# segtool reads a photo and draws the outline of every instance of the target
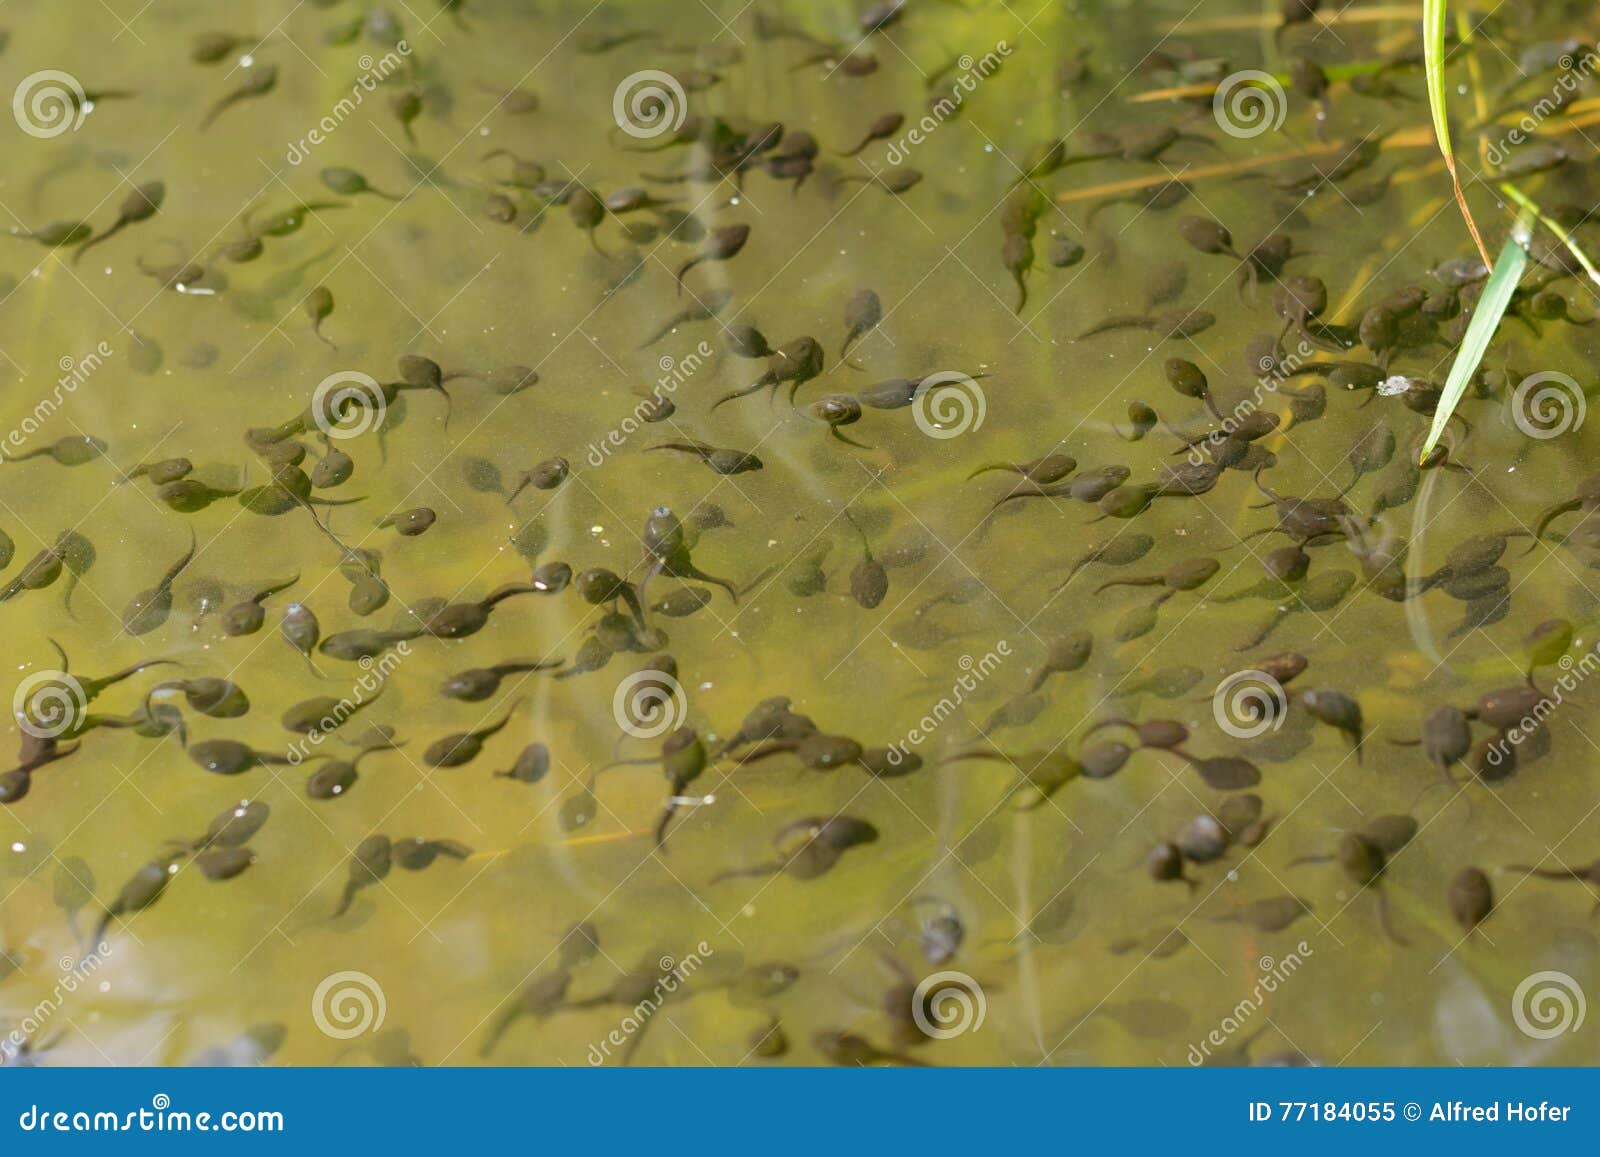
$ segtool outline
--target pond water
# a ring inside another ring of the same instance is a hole
[[[1516,298],[1428,469],[1420,445],[1486,277],[1431,133],[1416,6],[1366,4],[1286,23],[1273,5],[1222,3],[524,3],[108,3],[101,12],[9,7],[1,66],[16,96],[0,202],[9,231],[0,287],[0,608],[12,681],[16,769],[0,781],[0,1056],[30,1064],[1578,1064],[1600,1057],[1582,1008],[1600,978],[1595,931],[1597,630],[1591,425],[1597,286],[1543,226]],[[1492,255],[1512,231],[1504,174],[1580,244],[1596,242],[1592,5],[1500,6],[1452,49],[1448,75],[1462,179]]]

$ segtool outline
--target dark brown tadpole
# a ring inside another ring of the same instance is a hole
[[[695,455],[717,475],[735,475],[764,468],[762,460],[753,453],[732,449],[719,448],[700,443],[685,441],[674,441],[644,447],[646,451],[668,450]]]
[[[718,287],[706,293],[689,305],[666,318],[637,348],[643,349],[655,344],[679,327],[697,321],[706,320],[716,317],[732,300],[732,293],[724,288]],[[751,356],[766,356],[770,351],[764,349],[761,353]]]
[[[108,445],[100,438],[87,434],[65,436],[48,444],[20,454],[0,454],[0,461],[7,463],[17,463],[36,458],[46,457],[60,465],[69,467],[87,464],[103,456]]]
[[[221,624],[224,635],[232,638],[254,634],[264,623],[265,611],[262,605],[267,598],[292,586],[300,579],[298,573],[288,579],[269,583],[259,588],[244,600],[225,611],[221,617]]]
[[[889,582],[886,569],[872,554],[870,543],[864,531],[855,521],[847,509],[843,514],[861,538],[865,557],[851,570],[849,584],[851,597],[864,609],[874,609],[880,605],[887,593]]]
[[[1150,877],[1159,882],[1182,880],[1192,893],[1198,885],[1199,881],[1185,874],[1185,861],[1183,852],[1175,843],[1163,842],[1156,845],[1146,857],[1145,868]]]
[[[0,592],[0,602],[6,601],[26,590],[44,589],[54,583],[62,574],[64,563],[64,555],[57,545],[45,548],[35,555]]]
[[[238,35],[220,31],[198,33],[193,41],[189,57],[194,63],[207,65],[218,63],[237,48],[259,42],[262,38],[255,36]]]
[[[151,667],[177,665],[173,659],[149,659],[134,663],[105,676],[95,677],[72,675],[71,680],[81,694],[84,705],[92,702],[107,689]],[[67,653],[54,639],[48,639],[60,660],[60,673],[69,673],[70,665]]]
[[[858,174],[848,174],[835,178],[838,184],[846,184],[856,181],[875,185],[892,195],[897,196],[906,192],[921,182],[923,175],[919,170],[906,166],[898,166],[884,169],[880,171]]]
[[[511,705],[501,719],[473,731],[447,735],[429,745],[422,755],[423,763],[432,768],[451,768],[461,766],[471,761],[481,752],[484,741],[498,732],[508,724],[522,705],[520,698]]]
[[[121,481],[125,483],[140,478],[148,478],[152,484],[159,486],[176,481],[188,475],[193,469],[193,463],[187,458],[178,457],[141,463],[132,468]]]
[[[641,631],[648,629],[645,621],[642,604],[633,585],[609,569],[597,567],[578,572],[574,577],[573,584],[575,589],[584,601],[593,606],[613,606],[619,601],[625,604],[633,616]]]
[[[217,101],[205,115],[199,126],[201,130],[209,128],[222,113],[241,101],[265,95],[273,90],[277,82],[278,72],[276,64],[260,63],[245,71],[245,77],[237,88]]]
[[[362,839],[351,855],[347,881],[333,915],[336,919],[346,912],[360,890],[382,881],[389,875],[393,862],[393,846],[390,838],[379,833]]]
[[[1096,201],[1087,214],[1086,222],[1091,223],[1098,214],[1105,209],[1118,204],[1136,204],[1141,210],[1159,212],[1179,205],[1193,193],[1188,183],[1178,178],[1171,178],[1152,187],[1127,194],[1109,196]]]
[[[363,174],[355,170],[342,167],[326,167],[320,171],[319,178],[330,191],[345,196],[354,196],[364,193],[370,194],[389,201],[399,201],[404,199],[396,195],[382,191],[372,186]]]
[[[1320,279],[1306,275],[1294,275],[1277,281],[1273,294],[1273,309],[1285,321],[1279,339],[1294,331],[1307,342],[1323,347],[1342,351],[1345,347],[1319,319],[1327,307],[1328,301],[1326,287]]]
[[[1303,691],[1299,697],[1300,704],[1317,719],[1349,735],[1357,762],[1361,763],[1364,734],[1363,716],[1359,702],[1353,697],[1339,690],[1323,688]]]
[[[89,223],[78,221],[60,221],[47,224],[34,231],[16,226],[8,227],[7,232],[9,236],[36,241],[48,248],[59,248],[80,243],[93,236],[93,228]]]
[[[266,824],[271,814],[271,807],[261,800],[242,800],[219,813],[213,818],[202,836],[192,840],[168,840],[169,844],[187,854],[215,848],[228,848],[243,847]]]
[[[1376,897],[1381,928],[1389,938],[1404,948],[1410,943],[1397,933],[1391,924],[1386,895],[1382,888],[1382,879],[1390,856],[1405,846],[1418,827],[1409,816],[1380,816],[1358,832],[1346,832],[1332,854],[1302,856],[1290,865],[1335,861],[1360,889],[1372,888]]]
[[[1199,253],[1210,255],[1225,255],[1237,261],[1245,260],[1234,250],[1231,234],[1227,228],[1212,218],[1190,215],[1179,219],[1177,230],[1180,238]]]
[[[500,683],[506,676],[552,669],[561,666],[561,660],[514,660],[488,667],[467,669],[447,677],[440,685],[440,694],[445,697],[470,702],[476,702],[492,697],[499,689]]]
[[[1527,675],[1528,682],[1532,685],[1534,672],[1541,668],[1557,665],[1565,657],[1573,642],[1575,635],[1575,628],[1572,622],[1562,617],[1542,621],[1532,629],[1524,639],[1524,647],[1528,666]]]
[[[1282,496],[1263,484],[1260,476],[1264,467],[1258,467],[1252,475],[1255,486],[1269,501],[1256,506],[1270,505],[1276,509],[1277,525],[1250,532],[1245,538],[1277,532],[1298,540],[1302,546],[1325,539],[1346,537],[1346,520],[1352,513],[1342,498],[1303,498]]]
[[[646,584],[657,574],[679,579],[712,583],[724,589],[734,603],[738,604],[738,590],[731,581],[704,573],[693,563],[683,525],[670,508],[662,506],[654,509],[646,522],[642,538],[645,552],[646,572],[637,585],[638,599],[644,601]]]
[[[455,639],[467,637],[483,629],[487,624],[491,613],[501,602],[518,595],[545,592],[540,586],[530,583],[507,583],[498,587],[482,600],[448,604],[438,607],[422,621],[421,632],[437,638]]]
[[[172,608],[172,584],[194,557],[197,547],[197,540],[191,527],[191,542],[187,551],[164,574],[156,586],[142,592],[134,597],[124,610],[122,617],[123,629],[130,635],[137,636],[149,633],[164,624]]]
[[[1138,328],[1152,331],[1162,338],[1173,340],[1191,338],[1212,327],[1216,320],[1214,315],[1202,309],[1188,310],[1180,308],[1150,315],[1115,315],[1078,334],[1075,340],[1082,340],[1092,336],[1121,329]]]
[[[271,765],[287,765],[293,762],[290,758],[256,750],[242,742],[225,739],[216,739],[199,742],[189,747],[188,754],[193,761],[204,770],[215,774],[227,776],[236,775],[253,768]]]
[[[103,943],[110,925],[119,918],[148,908],[160,898],[172,876],[179,868],[165,859],[157,859],[141,866],[121,889],[112,902],[104,907],[102,917],[90,941],[93,946]]]
[[[832,869],[847,850],[877,841],[879,833],[875,826],[863,820],[843,814],[826,817],[808,817],[788,823],[775,834],[772,841],[777,853],[775,860],[749,867],[724,870],[712,878],[713,883],[738,877],[771,875],[781,873],[804,880],[817,878]]]
[[[896,111],[875,117],[861,139],[853,148],[838,153],[844,157],[855,157],[874,142],[887,139],[899,131],[904,122],[904,116]]]
[[[332,293],[325,286],[317,286],[304,298],[303,309],[311,324],[313,335],[337,352],[338,346],[323,334],[320,327],[323,321],[332,314],[334,307],[334,299]]]
[[[165,182],[153,181],[136,186],[124,199],[119,207],[117,219],[105,231],[84,241],[74,254],[74,264],[78,263],[89,249],[107,240],[128,226],[150,218],[159,211],[164,201],[166,190]]]
[[[712,404],[710,409],[714,410],[726,402],[754,393],[764,388],[771,388],[775,395],[778,387],[787,381],[791,386],[791,401],[801,385],[821,374],[824,368],[825,355],[820,343],[810,336],[803,336],[782,346],[773,354],[767,370],[748,387],[725,394]]]
[[[1451,915],[1466,933],[1470,934],[1488,917],[1494,906],[1493,888],[1487,876],[1480,868],[1467,867],[1460,870],[1452,879],[1448,887],[1447,900]]]
[[[1030,238],[1022,234],[1012,233],[1005,236],[1001,249],[1001,263],[1010,275],[1017,290],[1017,298],[1013,312],[1019,316],[1026,304],[1027,298],[1026,278],[1033,265],[1035,256]]]
[[[729,260],[741,251],[748,239],[751,227],[742,223],[720,227],[713,232],[699,253],[687,260],[674,274],[679,296],[683,291],[683,278],[692,268],[703,263]]]
[[[280,635],[293,649],[302,654],[310,670],[318,677],[322,677],[311,658],[320,638],[320,623],[312,610],[303,603],[295,602],[287,606],[280,621]]]
[[[711,761],[702,740],[694,729],[685,727],[671,732],[662,743],[659,762],[668,784],[668,795],[653,832],[656,847],[665,854],[668,830],[678,812],[684,807],[713,802],[715,797],[711,795],[691,797],[686,794],[689,787]]]
[[[852,294],[846,301],[844,312],[846,335],[838,355],[842,360],[852,345],[876,327],[883,318],[882,304],[876,292],[870,289],[862,289]]]
[[[1298,591],[1294,591],[1253,636],[1236,647],[1235,651],[1245,651],[1261,644],[1271,635],[1287,616],[1301,612],[1322,613],[1335,607],[1356,585],[1357,577],[1352,571],[1338,570],[1322,572],[1309,578]]]
[[[840,393],[833,393],[822,396],[811,403],[807,410],[813,417],[827,425],[831,436],[844,443],[862,449],[874,448],[851,438],[841,432],[841,428],[858,422],[862,416],[862,409],[859,401],[851,395]]]
[[[566,1006],[566,997],[571,978],[569,966],[563,965],[534,978],[519,991],[499,1014],[479,1050],[480,1057],[488,1058],[502,1037],[517,1020],[526,1017],[541,1021]]]
[[[234,718],[248,713],[251,704],[244,691],[229,679],[215,677],[197,677],[162,682],[153,686],[147,694],[145,708],[150,711],[150,700],[153,696],[171,691],[182,692],[190,708],[211,718]]]
[[[1060,482],[1072,473],[1078,465],[1077,461],[1072,455],[1054,452],[1022,463],[999,462],[989,462],[978,466],[966,476],[969,481],[986,472],[1005,471],[1017,474],[1023,479],[1040,487],[1050,486]]]
[[[1472,737],[1467,712],[1446,703],[1430,711],[1423,720],[1421,737],[1417,740],[1403,740],[1391,739],[1391,743],[1402,746],[1420,745],[1425,755],[1440,773],[1440,781],[1430,784],[1419,793],[1413,803],[1413,807],[1430,791],[1441,786],[1451,789],[1460,787],[1451,770],[1455,764],[1466,759],[1472,750]]]

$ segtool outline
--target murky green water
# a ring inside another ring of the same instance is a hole
[[[119,14],[7,9],[6,84],[79,89],[55,123],[21,107],[0,197],[14,235],[81,220],[105,231],[135,187],[162,182],[161,207],[86,251],[8,240],[0,331],[6,464],[0,467],[0,526],[16,545],[0,584],[73,531],[62,577],[0,603],[16,684],[67,664],[75,686],[145,660],[168,660],[75,703],[53,741],[26,710],[11,725],[22,756],[71,754],[12,777],[0,819],[0,1027],[5,1057],[45,1064],[289,1063],[752,1064],[915,1060],[927,1064],[1581,1063],[1595,1059],[1594,1031],[1537,994],[1580,1002],[1600,978],[1587,886],[1516,871],[1594,860],[1594,582],[1577,511],[1525,554],[1541,513],[1589,473],[1590,428],[1531,438],[1513,418],[1519,382],[1549,372],[1590,387],[1595,289],[1579,273],[1539,265],[1452,431],[1454,470],[1409,468],[1463,322],[1435,268],[1472,253],[1429,134],[1413,13],[1395,6],[1285,30],[1254,4],[913,4],[875,32],[851,5],[427,3],[160,4]],[[1446,789],[1414,739],[1427,712],[1521,682],[1532,629],[1558,616],[1575,624],[1558,705],[1553,650],[1534,679],[1551,695],[1510,776]],[[646,519],[665,505],[687,524],[693,566],[739,589],[653,575],[644,601],[709,595],[690,616],[649,611],[647,632],[567,590],[509,596],[469,638],[417,632],[442,603],[474,602],[555,562],[644,579]],[[1587,71],[1540,46],[1597,32],[1583,6],[1543,5],[1486,21],[1473,82],[1505,120],[1573,78],[1569,101],[1588,97]],[[283,430],[332,374],[400,382],[402,354],[434,359],[450,396],[393,390],[375,431]],[[1187,462],[1176,435],[1234,428],[1257,408],[1285,422],[1194,450],[1190,489],[1115,519],[1065,488],[1106,466],[1136,488]],[[1224,124],[1210,93],[1242,69],[1285,71],[1300,57],[1333,72],[1324,112],[1291,82],[1276,129]],[[1596,190],[1581,103],[1540,119],[1572,160],[1521,184],[1589,241]],[[374,724],[393,730],[337,797],[307,795],[316,761],[209,774],[190,753],[210,740],[349,759]],[[1289,586],[1234,600],[1286,543],[1250,474],[1280,496],[1345,497]],[[1145,868],[1152,848],[1249,793],[1269,823],[1164,883]],[[294,654],[277,627],[293,602],[312,608],[323,634],[400,627],[406,640],[371,664]],[[648,69],[683,88],[684,132],[724,124],[720,155],[672,147],[626,103]],[[1218,682],[1289,650],[1307,659],[1270,716],[1218,717]],[[268,806],[247,871],[211,880],[196,855],[213,816],[245,800]],[[655,756],[675,725],[694,729],[713,757],[683,797],[664,849],[653,834],[670,789],[658,761],[597,767]],[[750,324],[782,350],[809,335],[826,355],[820,376],[712,406],[788,361],[731,354]],[[1366,888],[1326,854],[1400,813],[1419,826]],[[293,496],[271,488],[273,456],[299,441],[310,473],[333,447],[354,459],[349,480]],[[1178,720],[1188,739],[1133,752],[1111,777],[1074,774],[1134,734],[1100,720]],[[858,742],[877,776],[794,718],[715,759],[759,702],[781,695],[823,735]],[[1207,557],[1216,572],[1193,589],[1170,591],[1143,632],[1126,618],[1167,588],[1099,585]],[[476,703],[439,694],[447,675],[517,659],[564,661],[565,672],[515,673]],[[681,697],[622,731],[616,701],[669,654]],[[217,497],[178,512],[135,467],[182,456]],[[980,465],[1071,455],[1056,493],[994,505],[1025,482]],[[279,717],[316,695],[366,706],[315,745]],[[1281,338],[1282,377],[1257,364],[1285,324],[1274,302],[1321,280],[1327,308]],[[123,609],[187,551],[162,624],[132,636]],[[161,683],[232,679],[250,710],[219,719]],[[925,384],[830,434],[818,398],[895,394],[892,378]],[[1481,868],[1495,905],[1470,935],[1451,913],[1451,880]],[[1359,702],[1362,743],[1313,716],[1301,693],[1337,689]],[[581,226],[582,187],[604,198],[641,184],[663,202]],[[222,611],[292,575],[255,634],[225,636]],[[1108,318],[1214,314],[1190,339],[1158,340],[1173,321],[1079,337]],[[373,551],[389,599],[364,617],[350,608],[360,551]],[[430,745],[507,719],[469,762],[430,767]],[[354,855],[380,835],[392,867],[340,906]],[[1239,286],[1240,257],[1270,234],[1293,238],[1292,257]],[[155,901],[95,926],[149,863],[168,877]],[[751,452],[763,467],[724,475],[664,442]],[[1513,533],[1502,554],[1440,574],[1451,549],[1490,532]],[[843,362],[847,300],[869,288],[881,306]],[[1205,373],[1215,413],[1163,379],[1173,356]],[[1139,560],[1069,569],[1093,545],[1152,539]],[[840,850],[802,823],[864,820],[877,838]],[[181,712],[187,740],[127,726],[149,703]],[[526,470],[562,456],[571,468],[557,486],[504,497]],[[738,253],[675,272],[736,224],[750,227]],[[1354,327],[1408,285],[1388,342]],[[374,521],[419,506],[437,520],[414,538]],[[1497,246],[1511,220],[1479,186],[1472,201]],[[99,440],[77,466],[29,453],[85,436]],[[1223,221],[1232,236],[1199,253],[1185,216]],[[335,194],[318,179],[334,165],[385,193]],[[531,743],[548,745],[546,775],[503,776]],[[1063,782],[1046,794],[1017,781],[1047,753]],[[190,59],[198,32],[234,33],[213,64]],[[887,594],[872,608],[862,541],[887,568]],[[1005,266],[1029,226],[1025,307]],[[537,384],[503,393],[482,372],[532,367]],[[572,671],[600,636],[625,644],[596,670]],[[1140,206],[1166,180],[1189,182],[1181,205]],[[333,295],[318,338],[304,301],[319,286]],[[878,116],[905,122],[846,158]],[[1377,366],[1347,392],[1331,363]],[[271,90],[211,109],[276,67]],[[324,206],[274,234],[265,226],[306,202]],[[1163,421],[1133,441],[1132,401]],[[1087,660],[1064,662],[1075,631],[1094,637]],[[676,411],[646,423],[653,391]]]

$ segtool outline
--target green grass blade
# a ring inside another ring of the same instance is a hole
[[[1438,443],[1448,421],[1480,364],[1510,302],[1527,262],[1525,240],[1532,211],[1524,210],[1494,265],[1492,273],[1477,305],[1450,371],[1420,458],[1424,461]]]
[[[1423,13],[1423,32],[1426,80],[1430,110],[1439,147],[1448,160],[1452,154],[1450,132],[1445,109],[1445,77],[1444,46],[1446,31],[1446,0],[1424,0]]]
[[[1531,211],[1537,218],[1564,246],[1580,265],[1595,284],[1600,285],[1600,272],[1578,243],[1575,237],[1557,222],[1545,215],[1539,206],[1509,182],[1502,182],[1499,189],[1524,210]]]
[[[1453,193],[1471,236],[1486,264],[1490,263],[1488,252],[1466,200],[1460,181],[1454,156],[1446,108],[1445,51],[1447,0],[1424,0],[1422,29],[1424,43],[1425,69],[1430,111],[1438,145],[1451,180]]]

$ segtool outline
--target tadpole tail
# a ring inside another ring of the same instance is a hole
[[[1410,947],[1410,942],[1399,934],[1394,928],[1390,919],[1390,913],[1386,895],[1380,885],[1376,890],[1376,896],[1381,927],[1389,938],[1402,947]]]
[[[1581,880],[1585,878],[1585,873],[1568,868],[1546,869],[1528,865],[1507,865],[1507,871],[1519,871],[1528,876],[1557,880]]]
[[[1120,315],[1109,318],[1102,322],[1079,334],[1074,340],[1082,340],[1089,337],[1123,328],[1135,328],[1148,327],[1149,319],[1132,315]]]
[[[714,884],[728,879],[772,875],[782,870],[783,861],[772,861],[751,867],[734,869],[726,869],[713,876],[709,882]]]
[[[689,259],[676,271],[675,278],[677,290],[677,295],[681,297],[683,292],[683,279],[689,271],[704,260],[704,256],[697,256]]]
[[[1523,555],[1530,553],[1536,548],[1549,524],[1557,518],[1567,513],[1580,509],[1583,503],[1578,499],[1574,498],[1555,505],[1543,512],[1532,533],[1534,541]]]

